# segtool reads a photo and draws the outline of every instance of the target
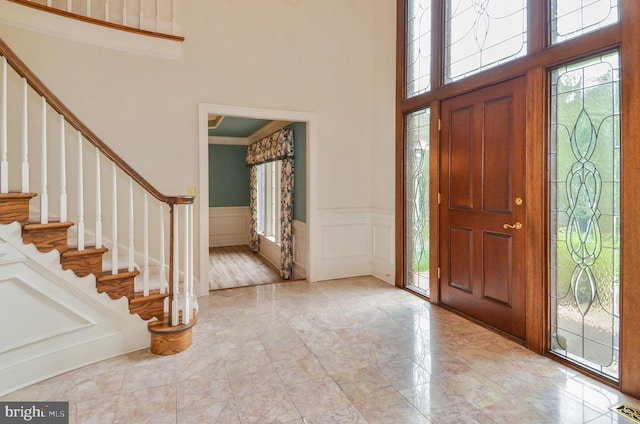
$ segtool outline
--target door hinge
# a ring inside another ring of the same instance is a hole
[[[442,119],[438,118],[438,131],[442,130],[441,129],[442,124],[441,126],[441,120]]]
[[[437,267],[437,278],[440,279],[441,277],[441,271],[440,267]]]
[[[440,205],[441,203],[441,193],[438,193],[437,196],[437,204]]]

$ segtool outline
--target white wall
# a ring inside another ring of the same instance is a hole
[[[395,27],[395,0],[324,0],[320,1],[250,0],[189,0],[180,6],[178,17],[185,37],[178,59],[135,54],[89,44],[22,28],[6,23],[11,19],[0,17],[0,36],[77,115],[144,177],[165,194],[186,194],[188,186],[198,187],[198,104],[202,102],[258,108],[311,112],[317,114],[317,191],[307,194],[316,197],[318,211],[375,207],[388,213],[393,210],[393,170]],[[359,267],[360,261],[346,252],[345,262],[355,260],[354,265],[364,273],[371,273],[371,267]],[[310,238],[317,251],[326,251],[325,238]],[[324,273],[328,276],[342,276],[339,266]],[[198,237],[206,237],[195,223],[196,246],[200,245]],[[355,223],[347,232],[359,236],[359,225]],[[371,237],[365,239],[367,253],[372,251]]]

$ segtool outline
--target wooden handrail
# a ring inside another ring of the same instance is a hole
[[[102,26],[109,28],[156,38],[166,39],[180,42],[184,42],[184,37],[176,35],[169,34],[146,30],[119,24],[105,21],[98,19],[89,17],[48,6],[26,0],[7,0],[14,3],[22,5],[46,12],[92,24]]]
[[[49,105],[58,113],[64,116],[66,121],[74,128],[82,133],[84,137],[137,183],[157,199],[162,202],[169,204],[192,204],[194,200],[194,196],[166,196],[159,191],[129,165],[109,147],[94,133],[67,107],[58,98],[22,61],[8,46],[1,37],[0,40],[0,55],[4,56],[13,69],[22,77],[26,78],[27,82],[40,96],[44,97]]]

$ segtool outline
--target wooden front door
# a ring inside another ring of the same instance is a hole
[[[441,201],[440,206],[440,299],[443,304],[521,339],[526,339],[526,318],[524,265],[525,233],[525,141],[525,78],[521,77],[447,100],[442,102],[440,141],[441,145],[440,170]]]

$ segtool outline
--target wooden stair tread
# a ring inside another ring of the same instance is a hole
[[[102,275],[98,276],[97,279],[100,282],[104,282],[112,280],[118,280],[128,278],[133,278],[141,273],[137,270],[130,271],[127,269],[119,269],[118,273],[114,274],[110,271],[106,271],[102,272]]]
[[[23,225],[23,230],[28,231],[33,231],[51,229],[59,229],[68,228],[74,225],[74,222],[69,222],[51,221],[47,224],[43,224],[36,221],[32,221],[27,224]]]
[[[131,304],[136,303],[152,301],[163,299],[169,296],[169,292],[162,293],[158,290],[150,290],[149,296],[144,296],[144,292],[135,292],[130,301]]]
[[[37,193],[30,193],[14,192],[10,192],[8,193],[0,193],[0,200],[17,199],[30,199],[37,196]]]
[[[148,323],[148,328],[149,332],[159,334],[166,334],[175,333],[183,331],[192,327],[196,324],[197,320],[197,315],[194,311],[193,319],[187,324],[180,324],[176,326],[171,326],[169,316],[163,320],[152,321]]]
[[[87,246],[84,250],[80,251],[76,248],[70,248],[62,254],[62,257],[72,257],[90,255],[95,255],[107,253],[108,249],[104,247],[100,248],[96,248],[92,246]]]

